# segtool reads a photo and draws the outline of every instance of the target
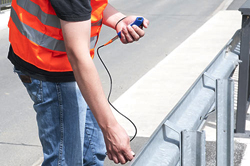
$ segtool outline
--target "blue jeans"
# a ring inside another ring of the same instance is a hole
[[[39,137],[43,148],[44,160],[42,166],[93,166],[102,166],[105,158],[106,147],[105,146],[103,135],[93,115],[81,94],[76,82],[69,82],[57,83],[42,81],[32,78],[22,73],[22,72],[15,69],[27,90],[29,95],[34,102],[33,106],[37,114],[36,116],[39,132]]]

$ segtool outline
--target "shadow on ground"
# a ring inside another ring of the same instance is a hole
[[[206,144],[206,162],[207,160],[206,166],[215,166],[216,164],[216,142],[214,141],[207,141]],[[247,145],[242,143],[236,142],[235,140],[234,145],[234,166],[240,166],[242,158],[243,158],[243,155],[245,151]]]

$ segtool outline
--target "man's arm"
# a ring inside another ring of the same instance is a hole
[[[133,157],[129,143],[129,138],[127,134],[123,128],[119,125],[111,111],[110,107],[104,94],[98,74],[95,66],[89,52],[91,23],[90,20],[85,21],[73,22],[69,22],[61,20],[60,19],[66,49],[69,60],[73,69],[74,74],[79,87],[84,98],[88,104],[98,123],[103,132],[109,158],[113,160],[116,163],[121,163],[123,164],[133,159]]]

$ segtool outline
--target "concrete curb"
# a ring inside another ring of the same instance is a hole
[[[234,34],[241,26],[241,14],[237,11],[221,11],[208,21],[171,53],[157,65],[146,74],[127,91],[114,102],[114,105],[118,107],[119,110],[124,110],[124,114],[131,118],[138,127],[138,136],[149,137],[164,118],[177,103],[198,77],[219,52],[231,38]],[[128,131],[129,135],[133,135],[134,129],[126,120],[115,113],[118,120]]]

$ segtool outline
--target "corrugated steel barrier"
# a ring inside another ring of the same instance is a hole
[[[234,98],[233,81],[230,79],[239,63],[240,45],[240,31],[237,31],[230,41],[226,45],[195,82],[179,102],[160,124],[144,147],[139,153],[135,159],[131,162],[130,166],[175,166],[179,165],[184,166],[206,166],[205,151],[205,133],[201,130],[207,117],[212,111],[216,110],[217,118],[217,135],[221,136],[217,138],[217,154],[221,154],[217,158],[217,163],[221,166],[233,166],[233,149],[234,116]]]
[[[12,0],[0,0],[0,10],[1,12],[1,8],[4,7],[11,5]]]
[[[242,28],[236,32],[232,38],[199,77],[179,102],[165,118],[158,127],[136,157],[129,165],[134,166],[206,166],[205,137],[205,132],[201,131],[207,118],[211,112],[216,111],[216,166],[234,166],[233,156],[234,158],[234,134],[245,133],[246,117],[246,113],[250,104],[250,46],[250,0],[249,0],[239,9],[242,13]],[[234,82],[231,78],[240,61],[241,62],[239,66],[238,91],[237,95],[236,126],[234,120]]]

